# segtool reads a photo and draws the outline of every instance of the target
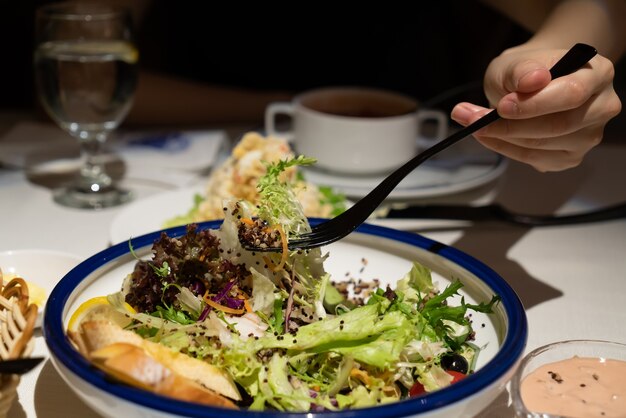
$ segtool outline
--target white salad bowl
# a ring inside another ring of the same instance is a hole
[[[474,417],[496,399],[503,391],[519,365],[526,345],[527,335],[527,320],[520,300],[505,280],[484,264],[458,250],[415,234],[364,224],[357,231],[341,241],[323,249],[330,254],[324,266],[335,282],[349,278],[379,279],[382,287],[401,279],[410,269],[414,260],[432,269],[433,279],[441,290],[454,279],[459,279],[464,285],[460,292],[468,303],[488,302],[494,294],[502,298],[492,314],[471,312],[476,336],[474,343],[481,347],[475,373],[448,387],[425,395],[375,407],[332,412],[302,413],[287,413],[268,411],[229,410],[175,400],[116,382],[94,367],[75,349],[65,334],[71,313],[88,298],[110,294],[118,291],[125,276],[132,272],[136,260],[127,243],[121,243],[92,256],[68,273],[55,288],[50,296],[46,309],[43,328],[54,366],[75,392],[94,410],[106,417],[171,417],[175,416],[247,418],[258,417],[335,417],[339,418],[430,417]],[[134,253],[140,257],[149,256],[151,247],[161,232],[154,232],[131,240]],[[165,230],[171,237],[185,234],[185,226]],[[200,224],[199,228],[218,228],[220,221]]]

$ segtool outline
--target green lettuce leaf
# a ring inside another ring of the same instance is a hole
[[[404,300],[415,302],[420,300],[423,296],[435,290],[432,280],[430,269],[427,268],[419,263],[414,262],[410,271],[401,279],[396,283],[396,290],[404,294]]]
[[[462,343],[466,340],[471,331],[471,324],[466,316],[468,309],[485,313],[492,313],[495,305],[501,299],[495,294],[488,303],[481,303],[477,305],[465,303],[464,298],[461,298],[461,304],[456,306],[446,303],[447,299],[456,295],[463,284],[457,279],[447,287],[439,294],[426,300],[421,313],[428,321],[439,337],[447,342],[453,350],[460,349]],[[450,321],[458,324],[452,327]]]

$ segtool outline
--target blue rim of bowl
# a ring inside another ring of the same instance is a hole
[[[526,345],[528,329],[525,311],[517,295],[502,277],[484,264],[459,250],[416,234],[368,224],[357,227],[357,232],[389,239],[414,246],[436,254],[454,263],[479,277],[495,294],[499,295],[509,323],[517,326],[508,326],[502,345],[494,357],[478,371],[457,383],[452,388],[446,388],[421,396],[375,407],[318,413],[303,412],[299,413],[264,411],[233,410],[200,405],[168,398],[112,381],[105,373],[93,367],[73,346],[66,335],[63,325],[62,313],[70,295],[80,282],[98,268],[128,253],[129,249],[128,243],[120,243],[90,257],[63,277],[51,293],[45,309],[43,329],[44,337],[51,353],[70,371],[86,382],[114,396],[143,407],[181,416],[196,417],[210,417],[226,415],[231,418],[266,418],[278,416],[282,418],[302,418],[329,417],[338,418],[363,417],[369,414],[381,418],[401,417],[430,411],[457,403],[485,389],[509,372],[520,360]],[[151,245],[161,235],[161,230],[132,239],[132,246],[137,249]],[[164,229],[169,236],[181,236],[186,232],[186,226]],[[221,220],[198,223],[200,229],[220,227]],[[322,220],[311,219],[312,226]]]

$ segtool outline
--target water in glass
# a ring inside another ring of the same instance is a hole
[[[109,133],[118,127],[130,109],[137,81],[137,70],[138,54],[131,37],[130,20],[126,11],[79,3],[62,3],[41,8],[37,13],[38,41],[34,58],[36,79],[40,98],[44,108],[53,120],[62,128],[78,139],[85,162],[73,183],[54,192],[55,201],[67,206],[86,208],[100,208],[118,205],[131,199],[132,193],[119,188],[105,170],[101,158],[101,149]]]

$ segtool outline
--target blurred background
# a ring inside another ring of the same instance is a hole
[[[126,127],[168,125],[241,126],[242,130],[261,127],[265,106],[269,101],[287,100],[294,94],[314,87],[334,85],[360,85],[384,88],[408,94],[423,104],[449,111],[459,100],[484,104],[481,82],[487,64],[504,49],[522,42],[530,36],[529,32],[479,1],[447,2],[421,2],[417,13],[404,9],[360,8],[357,14],[319,7],[304,11],[286,10],[289,20],[268,11],[225,9],[208,2],[147,0],[108,0],[133,8],[142,71],[135,107],[124,123]],[[39,118],[46,118],[38,105],[33,83],[32,56],[34,41],[34,13],[37,6],[52,2],[41,0],[2,2],[0,12],[5,18],[0,28],[0,36],[5,40],[3,61],[0,67],[2,90],[0,94],[0,112],[30,113]],[[212,95],[206,86],[219,86],[214,98],[219,101],[222,93],[235,92],[233,102],[224,101],[217,109],[201,101],[185,101],[184,96],[193,93]],[[615,84],[621,98],[625,89],[624,58],[617,65]],[[626,118],[623,113],[607,125],[608,132],[626,126]],[[159,82],[167,77],[182,83],[180,88],[159,88]],[[194,91],[191,82],[203,87]]]

